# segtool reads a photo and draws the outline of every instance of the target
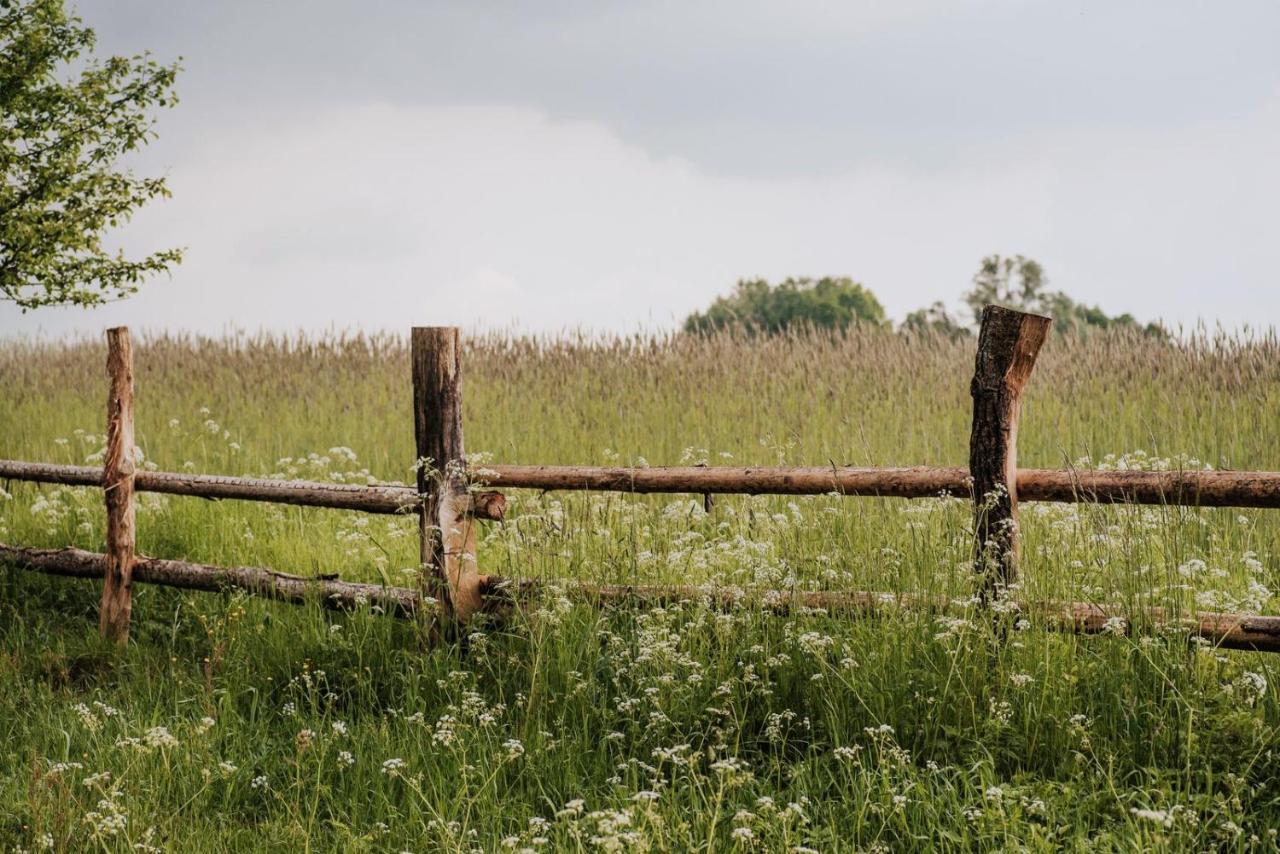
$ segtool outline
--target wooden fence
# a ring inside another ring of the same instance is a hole
[[[971,497],[974,507],[974,559],[984,603],[1016,579],[1018,568],[1018,501],[1099,502],[1200,506],[1280,507],[1280,472],[1188,471],[1158,472],[1018,469],[1016,441],[1022,396],[1051,323],[1050,319],[989,305],[983,313],[972,384],[973,410],[969,468],[737,467],[680,467],[486,466],[481,477],[466,467],[462,428],[461,349],[456,327],[414,327],[411,339],[414,423],[418,466],[417,486],[383,484],[370,486],[138,471],[134,462],[132,355],[127,328],[108,330],[107,447],[103,469],[0,460],[0,479],[103,487],[107,513],[106,553],[101,554],[74,549],[36,549],[0,544],[0,560],[20,568],[54,575],[104,579],[99,625],[105,637],[127,642],[133,581],[206,591],[241,590],[287,602],[319,601],[325,607],[345,609],[370,602],[397,616],[433,615],[452,625],[537,594],[537,584],[482,575],[476,564],[476,522],[503,520],[506,498],[486,488],[691,493],[708,496],[719,493],[906,497]],[[380,513],[412,513],[420,518],[422,581],[419,590],[304,577],[258,568],[229,568],[136,556],[133,493],[141,491],[221,499],[239,499]],[[1178,625],[1218,646],[1280,652],[1280,617],[1207,613],[1181,617],[1156,609],[1128,615],[1115,606],[1080,603],[1013,603],[1018,610],[1038,616],[1049,628],[1090,633],[1126,629],[1134,622]],[[693,587],[578,584],[576,594],[603,603],[706,599],[725,604],[751,599],[773,612],[804,605],[843,615],[871,615],[889,606],[946,610],[951,604],[943,600],[863,592],[732,591]],[[428,596],[439,608],[422,608]]]

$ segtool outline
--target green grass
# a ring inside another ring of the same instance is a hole
[[[1085,638],[996,622],[970,607],[969,512],[963,501],[720,497],[708,516],[697,497],[519,493],[512,493],[508,522],[489,527],[479,551],[483,572],[548,580],[707,583],[745,587],[909,591],[950,596],[960,604],[952,616],[903,612],[855,622],[812,611],[778,618],[745,606],[721,613],[695,601],[651,610],[600,609],[553,595],[506,625],[479,627],[466,647],[430,648],[418,626],[385,617],[138,586],[131,645],[118,652],[96,638],[97,585],[7,571],[0,575],[0,846],[38,850],[344,850],[366,851],[623,850],[1274,850],[1280,821],[1280,676],[1273,656],[1199,648],[1181,630]],[[467,448],[502,463],[965,464],[973,346],[860,331],[843,338],[554,340],[492,337],[471,341],[463,363]],[[135,347],[139,448],[158,469],[344,480],[408,480],[413,456],[408,355],[398,339],[156,339]],[[1021,465],[1058,467],[1088,456],[1111,465],[1280,469],[1280,348],[1274,340],[1205,339],[1177,347],[1127,335],[1049,341],[1032,381],[1019,436]],[[1025,504],[1021,597],[1276,613],[1280,513]],[[139,549],[150,555],[411,584],[418,549],[413,519],[143,494],[139,509]],[[106,387],[102,344],[0,343],[0,457],[83,464],[101,450]],[[0,542],[103,548],[100,491],[9,483],[0,499]]]

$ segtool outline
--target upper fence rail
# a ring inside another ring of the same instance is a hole
[[[662,493],[773,495],[827,495],[895,498],[972,497],[972,479],[967,469],[956,467],[608,467],[541,465],[487,465],[469,472],[473,483],[493,488]],[[1022,468],[1015,474],[1019,501],[1074,503],[1113,503],[1207,507],[1280,508],[1280,472],[1217,470],[1124,471],[1081,469],[1054,470]],[[151,471],[137,471],[133,485],[137,491],[220,499],[246,500],[387,514],[416,513],[422,505],[416,487],[393,483],[365,485]],[[94,487],[103,486],[103,468],[0,460],[0,479]],[[481,498],[475,515],[497,521],[502,513]]]

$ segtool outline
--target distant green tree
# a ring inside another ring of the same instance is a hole
[[[104,232],[128,220],[135,210],[157,196],[169,195],[163,178],[139,178],[116,161],[154,138],[149,110],[174,104],[173,84],[178,66],[157,64],[146,55],[94,59],[95,33],[64,8],[63,0],[0,0],[0,299],[15,303],[24,310],[58,304],[93,305],[132,294],[145,276],[166,270],[181,259],[181,250],[169,249],[135,260],[102,246]]]
[[[918,334],[934,334],[943,335],[953,340],[963,339],[971,335],[970,329],[959,320],[951,315],[942,301],[936,301],[931,305],[908,314],[900,326],[900,331]]]
[[[1110,317],[1099,307],[1078,303],[1062,291],[1050,291],[1044,269],[1038,262],[1020,255],[1009,257],[991,255],[982,259],[978,272],[973,276],[973,286],[962,298],[972,311],[975,325],[980,322],[983,307],[989,304],[1001,305],[1019,310],[1053,317],[1055,330],[1059,332],[1086,332],[1092,329],[1121,328],[1141,329],[1146,334],[1165,338],[1169,333],[1157,323],[1140,324],[1130,313]]]
[[[991,255],[982,259],[978,272],[973,277],[971,289],[962,298],[972,311],[975,326],[980,322],[983,309],[987,304],[996,304],[1032,313],[1051,314],[1051,309],[1057,307],[1056,295],[1047,291],[1047,280],[1042,267],[1038,262],[1020,255],[1009,257]]]
[[[844,329],[856,323],[884,326],[887,322],[883,307],[870,290],[848,278],[825,277],[816,280],[809,278],[789,278],[774,287],[764,279],[740,280],[730,296],[717,298],[707,310],[690,315],[683,326],[687,332],[706,332],[734,326],[753,332],[773,334],[795,326],[809,326],[826,329]]]

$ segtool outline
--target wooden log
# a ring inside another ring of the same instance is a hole
[[[783,616],[800,609],[821,610],[836,618],[881,617],[899,610],[945,613],[965,612],[972,606],[946,597],[863,591],[800,591],[684,585],[605,585],[570,582],[563,587],[568,594],[602,606],[656,606],[688,601],[709,603],[720,608],[748,607]],[[140,557],[135,562],[134,581],[204,592],[240,591],[292,604],[314,602],[328,609],[351,610],[366,604],[379,607],[392,616],[413,617],[421,606],[419,590],[321,578],[310,578],[253,567],[220,567],[175,560]],[[1280,652],[1280,616],[1218,613],[1175,615],[1158,608],[1145,609],[1133,615],[1118,606],[1047,602],[1016,604],[1017,609],[1048,629],[1081,634],[1133,634],[1135,623],[1139,628],[1180,630],[1220,648]],[[65,577],[95,579],[103,577],[106,556],[73,548],[55,549],[20,548],[0,543],[0,562],[24,570]],[[545,588],[542,582],[506,580],[490,576],[480,586],[487,597],[509,601],[536,600]]]
[[[351,610],[364,604],[376,606],[395,616],[412,616],[418,608],[420,595],[414,590],[325,578],[311,578],[252,567],[224,567],[173,560],[139,557],[134,562],[133,581],[196,591],[219,592],[239,590],[258,596],[294,604],[314,602],[328,609]],[[67,577],[94,579],[103,578],[106,556],[74,548],[52,549],[21,548],[0,544],[0,559],[27,570]]]
[[[802,609],[825,612],[838,617],[875,617],[896,611],[951,613],[963,612],[969,607],[963,600],[899,593],[856,591],[796,591],[666,585],[577,585],[569,587],[571,593],[602,605],[668,606],[682,601],[711,603],[719,607],[757,607],[780,616]],[[1147,629],[1184,631],[1221,649],[1280,652],[1280,616],[1208,612],[1179,616],[1160,608],[1146,608],[1133,615],[1121,607],[1077,602],[1013,602],[1014,610],[1033,618],[1047,629],[1069,633],[1131,635],[1135,622]],[[536,594],[528,585],[520,588],[527,597]]]
[[[1018,469],[1018,501],[1034,501],[1120,503],[1201,507],[1233,507],[1280,508],[1280,472],[1199,470],[1179,471],[1139,471]]]
[[[310,506],[384,514],[416,513],[421,504],[416,489],[402,484],[358,485],[308,481],[293,481],[227,476],[138,471],[134,480],[135,491],[199,497],[214,500],[228,499],[258,501],[299,506]],[[0,460],[0,479],[84,486],[102,487],[102,469],[96,468]],[[489,521],[503,521],[506,506],[505,497],[496,492],[475,493],[471,501],[472,511],[477,518]]]
[[[838,467],[658,467],[640,468],[573,466],[526,466],[499,465],[485,467],[473,475],[488,485],[503,488],[528,488],[544,490],[581,490],[658,493],[821,495],[828,494],[907,498],[925,498],[945,495],[967,497],[971,494],[967,470],[960,468],[920,467],[879,468]]]
[[[472,478],[503,489],[578,490],[653,493],[819,495],[824,494],[893,498],[972,497],[972,487],[968,469],[940,467],[865,468],[847,467],[657,467],[635,468],[575,466],[487,465]],[[1071,503],[1101,502],[1208,507],[1280,508],[1280,472],[1242,471],[1121,471],[1017,469],[1017,500]]]
[[[106,446],[102,479],[106,512],[106,555],[100,611],[100,629],[102,636],[118,644],[127,644],[131,612],[131,592],[136,534],[134,496],[135,465],[132,356],[129,332],[124,326],[107,330],[108,352],[107,365],[110,387],[107,403]]]
[[[931,467],[900,468],[800,467],[779,468],[695,467],[609,468],[578,466],[528,466],[496,465],[469,472],[468,479],[512,489],[617,491],[640,493],[839,495],[900,498],[971,497],[971,488],[967,469]],[[1018,469],[1018,501],[1078,503],[1092,502],[1207,507],[1280,508],[1280,472],[1220,471],[1119,471]],[[386,514],[416,512],[420,505],[416,488],[399,484],[358,485],[160,472],[137,471],[134,491],[223,499],[248,500]],[[102,486],[101,468],[0,460],[0,479],[98,487]],[[476,519],[502,521],[506,506],[487,499],[472,499]]]
[[[970,468],[975,506],[975,570],[983,580],[981,594],[985,597],[1016,580],[1018,551],[1016,436],[1023,392],[1053,320],[989,304],[983,311],[972,383],[973,413],[970,446]]]
[[[440,600],[444,616],[463,623],[483,605],[480,589],[483,580],[479,574],[475,559],[476,527],[469,511],[472,502],[467,495],[465,456],[463,437],[459,330],[455,327],[414,327],[411,336],[411,352],[415,434],[418,463],[418,490],[422,498],[421,525],[421,560],[427,589]]]
[[[469,491],[466,495],[467,502],[465,513],[474,519],[481,519],[491,521],[501,521],[505,518],[506,506],[506,498],[502,493],[494,491]]]

